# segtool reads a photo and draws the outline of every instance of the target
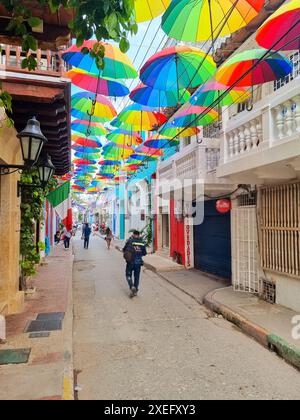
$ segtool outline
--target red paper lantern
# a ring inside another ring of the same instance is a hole
[[[225,214],[231,211],[232,206],[231,204],[231,200],[227,199],[221,199],[216,202],[216,208],[219,213]]]

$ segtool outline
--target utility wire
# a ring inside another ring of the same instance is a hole
[[[173,138],[166,141],[166,145],[167,144],[173,141],[176,137],[180,137],[180,134],[184,133],[185,130],[194,126],[195,122],[207,115],[210,111],[211,108],[215,108],[226,96],[227,94],[231,92],[237,84],[241,81],[257,67],[266,57],[271,56],[276,53],[283,49],[288,45],[295,41],[295,40],[300,38],[300,35],[289,41],[279,49],[276,50],[275,48],[285,37],[289,33],[300,23],[300,18],[282,37],[273,44],[271,48],[266,51],[266,52],[247,72],[240,76],[238,80],[219,96],[219,98],[212,103],[204,112],[200,114],[192,121],[180,131]],[[146,161],[150,157],[154,155],[149,155],[142,162]]]

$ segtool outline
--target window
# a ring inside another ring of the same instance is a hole
[[[188,138],[185,138],[183,143],[184,147],[186,147],[190,145],[191,145],[191,137],[186,137]]]
[[[203,137],[208,139],[219,138],[222,130],[222,123],[220,120],[220,123],[209,124],[209,125],[203,127]]]
[[[290,184],[266,187],[261,189],[261,213],[260,217],[261,235],[261,248],[262,268],[299,277],[300,275],[300,182]]]
[[[290,56],[290,61],[291,61],[293,65],[293,69],[292,73],[285,77],[275,81],[274,84],[274,91],[276,91],[282,87],[289,83],[300,75],[300,51],[296,52]]]

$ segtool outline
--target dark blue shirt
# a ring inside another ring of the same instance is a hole
[[[85,238],[88,238],[91,234],[91,228],[89,226],[85,226],[83,232]]]
[[[127,242],[123,250],[124,251],[126,251],[127,248],[131,246],[133,246],[135,250],[135,257],[134,264],[137,265],[143,265],[143,257],[147,255],[147,253],[145,245],[141,239],[137,238],[130,238]]]

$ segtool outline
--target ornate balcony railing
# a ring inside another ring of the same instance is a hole
[[[271,148],[283,142],[299,138],[300,134],[300,88],[299,79],[291,82],[282,89],[275,92],[256,103],[253,110],[249,112],[245,111],[230,120],[225,127],[224,132],[223,154],[221,164],[241,159],[263,150]]]
[[[37,51],[32,53],[37,61],[37,68],[34,73],[52,75],[61,75],[69,69],[62,58],[63,50],[55,51],[45,50],[38,49]],[[0,68],[10,71],[26,72],[26,69],[22,69],[22,60],[27,56],[22,52],[22,48],[19,46],[2,45],[1,48],[2,48],[0,64]]]

